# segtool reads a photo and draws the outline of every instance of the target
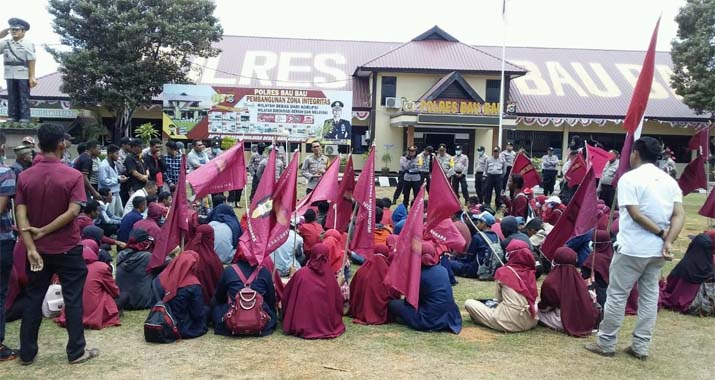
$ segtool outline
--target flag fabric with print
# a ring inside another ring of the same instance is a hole
[[[164,265],[166,257],[171,251],[181,244],[181,238],[188,230],[188,206],[186,188],[186,156],[182,154],[179,176],[173,196],[172,203],[165,221],[161,228],[161,232],[156,239],[148,267],[147,272]]]
[[[341,232],[346,232],[353,212],[352,201],[352,195],[355,188],[355,179],[352,158],[352,154],[348,158],[338,192],[338,196],[335,202],[330,209],[326,221],[326,227],[333,228]]]
[[[374,252],[375,212],[376,203],[375,188],[375,147],[373,146],[369,154],[362,171],[357,181],[353,194],[353,198],[357,206],[357,212],[353,229],[352,239],[350,241],[349,248],[359,254],[369,259]]]
[[[524,187],[528,187],[533,188],[541,183],[541,179],[539,173],[534,166],[531,160],[527,155],[522,152],[519,152],[514,161],[512,169],[511,174],[520,174],[524,180]]]
[[[196,198],[202,198],[210,194],[221,193],[234,190],[243,189],[246,184],[246,167],[244,155],[244,148],[243,141],[239,141],[236,145],[217,157],[211,160],[206,164],[188,174],[187,179],[191,185],[195,193]]]
[[[583,179],[587,171],[587,164],[583,157],[584,156],[580,153],[575,156],[574,161],[569,168],[569,170],[565,173],[564,177],[567,181],[568,186],[572,188],[580,183]]]

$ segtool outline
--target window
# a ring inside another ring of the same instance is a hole
[[[500,99],[500,80],[486,80],[486,88],[485,101],[488,103],[498,103]]]
[[[387,97],[396,97],[396,77],[383,76],[381,84],[381,96],[380,105],[385,106],[385,101]]]

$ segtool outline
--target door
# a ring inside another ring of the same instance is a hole
[[[440,144],[446,144],[446,149],[448,154],[453,155],[456,146],[455,141],[455,135],[450,133],[425,133],[424,138],[424,146],[420,148],[422,149],[427,146],[432,146],[437,153]]]

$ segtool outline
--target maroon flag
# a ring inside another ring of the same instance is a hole
[[[705,155],[699,155],[687,165],[680,177],[678,183],[683,195],[687,195],[700,188],[707,189],[707,180],[705,172]]]
[[[715,218],[715,191],[711,191],[706,200],[704,204],[700,209],[698,213],[703,216],[710,218]]]
[[[376,207],[374,166],[375,164],[375,149],[373,145],[368,158],[358,179],[353,194],[353,198],[357,206],[357,212],[352,237],[349,246],[350,249],[367,258],[371,257],[374,252],[375,208]]]
[[[708,150],[709,144],[708,145],[709,135],[709,127],[706,126],[697,130],[693,136],[689,141],[688,148],[690,150],[698,150],[698,153],[707,157],[709,154]]]
[[[156,239],[155,243],[147,270],[148,272],[163,265],[168,254],[171,251],[181,244],[181,238],[188,230],[188,205],[186,189],[186,156],[182,155],[181,163],[178,180],[170,209],[164,224],[162,225],[160,234]]]
[[[630,156],[635,139],[640,137],[643,125],[643,118],[647,106],[652,84],[654,74],[655,56],[655,50],[660,20],[659,18],[653,31],[648,49],[646,53],[640,73],[625,117],[623,127],[627,131],[623,147],[621,151],[619,166],[613,181],[613,186],[615,187],[619,178],[624,173],[630,170]]]
[[[589,165],[594,169],[594,174],[595,178],[600,179],[604,168],[612,157],[611,153],[601,148],[585,144],[586,150],[586,160]]]
[[[346,232],[353,212],[352,201],[352,195],[355,188],[355,179],[353,167],[352,156],[350,155],[348,159],[338,191],[338,197],[330,210],[326,219],[326,226],[330,226],[335,229],[341,232]]]
[[[287,169],[276,182],[274,176],[268,176],[261,179],[251,205],[248,211],[247,224],[247,229],[239,240],[239,248],[253,265],[263,262],[263,258],[287,241],[291,214],[295,208],[296,198],[297,172],[299,156],[295,151]],[[275,173],[276,151],[272,149],[265,169],[265,173]]]
[[[519,152],[514,161],[512,169],[510,174],[520,174],[524,180],[524,186],[531,188],[540,184],[541,180],[540,176],[538,172],[534,166],[531,160],[527,155],[522,152]]]
[[[581,183],[587,171],[587,165],[583,158],[582,154],[580,153],[576,155],[567,172],[564,176],[567,181],[569,187],[573,187]]]
[[[428,231],[436,227],[442,220],[451,218],[456,212],[461,210],[461,206],[440,165],[436,164],[432,166],[430,187],[429,192],[429,197],[425,227]]]
[[[559,248],[565,245],[568,240],[575,236],[579,236],[584,234],[596,226],[598,218],[597,215],[597,206],[596,183],[593,168],[589,168],[587,172],[566,209],[550,233],[548,234],[540,249],[547,259],[552,259],[554,252]]]
[[[434,227],[425,233],[424,240],[432,240],[438,245],[446,246],[448,248],[454,251],[462,252],[465,248],[466,242],[463,235],[459,231],[451,219],[444,219]]]
[[[202,198],[207,195],[211,194],[240,189],[244,188],[246,184],[246,166],[245,162],[243,141],[239,141],[236,145],[217,157],[211,160],[206,164],[188,174],[187,179],[193,188],[196,198]]]
[[[423,185],[414,200],[413,207],[409,212],[403,228],[398,238],[394,255],[391,263],[388,269],[384,282],[387,286],[406,296],[406,301],[416,308],[418,307],[421,268],[422,240],[424,229],[423,214],[424,216],[424,187]]]
[[[319,201],[328,201],[334,203],[338,195],[338,178],[340,163],[339,158],[336,158],[329,166],[314,189],[305,197],[300,201],[297,207],[297,213],[301,215],[310,208],[313,203]]]

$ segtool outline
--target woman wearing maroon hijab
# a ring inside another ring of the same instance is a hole
[[[376,325],[388,323],[388,304],[391,299],[391,293],[389,287],[383,284],[389,265],[389,250],[386,244],[376,244],[374,248],[374,255],[366,260],[366,261],[356,272],[350,284],[350,302],[348,314],[354,318],[353,322],[359,324],[372,324]]]
[[[154,240],[157,240],[159,235],[161,232],[161,228],[159,224],[164,215],[165,208],[156,202],[149,203],[146,219],[140,220],[134,224],[133,229],[142,229],[146,231]]]
[[[155,291],[165,304],[169,306],[175,319],[182,339],[195,338],[203,335],[208,331],[207,320],[208,308],[204,302],[200,282],[196,275],[199,258],[197,253],[193,251],[184,251],[175,258],[162,272],[154,282]]]
[[[661,291],[660,298],[660,303],[665,308],[687,314],[691,304],[703,282],[712,281],[715,277],[713,270],[713,247],[715,235],[715,231],[711,230],[694,237],[687,250],[683,258],[670,273],[667,278],[666,284]]]
[[[577,255],[570,247],[561,247],[555,251],[553,261],[554,267],[543,282],[541,289],[541,299],[538,305],[540,322],[549,327],[559,331],[565,331],[569,336],[582,337],[590,335],[598,323],[599,313],[598,309],[594,307],[586,283],[576,269]]]
[[[537,292],[535,261],[533,255],[526,242],[514,239],[508,245],[506,251],[507,263],[495,272],[496,295],[494,300],[490,300],[485,303],[477,300],[470,299],[465,302],[465,307],[474,322],[499,331],[508,332],[519,332],[526,331],[536,326],[538,322],[538,318],[536,306]]]
[[[283,303],[284,316],[283,327],[285,333],[307,339],[335,338],[343,334],[345,329],[342,319],[343,307],[343,297],[335,277],[335,273],[331,269],[328,260],[329,249],[324,243],[317,243],[312,248],[311,256],[306,266],[298,270],[285,287]]]
[[[208,305],[214,294],[224,268],[220,260],[214,250],[214,230],[209,224],[201,224],[196,230],[194,237],[191,241],[185,248],[186,251],[195,251],[198,255],[198,260],[196,272],[196,277],[200,280],[204,302]]]
[[[112,275],[112,270],[110,266],[103,262],[99,261],[99,245],[93,240],[87,239],[80,242],[83,246],[83,255],[87,270],[87,276],[83,291],[83,324],[85,328],[100,330],[106,327],[122,325],[119,318],[119,310],[115,301],[119,296],[120,292]],[[61,315],[55,320],[59,325],[64,327],[66,322],[65,313],[63,309]]]

